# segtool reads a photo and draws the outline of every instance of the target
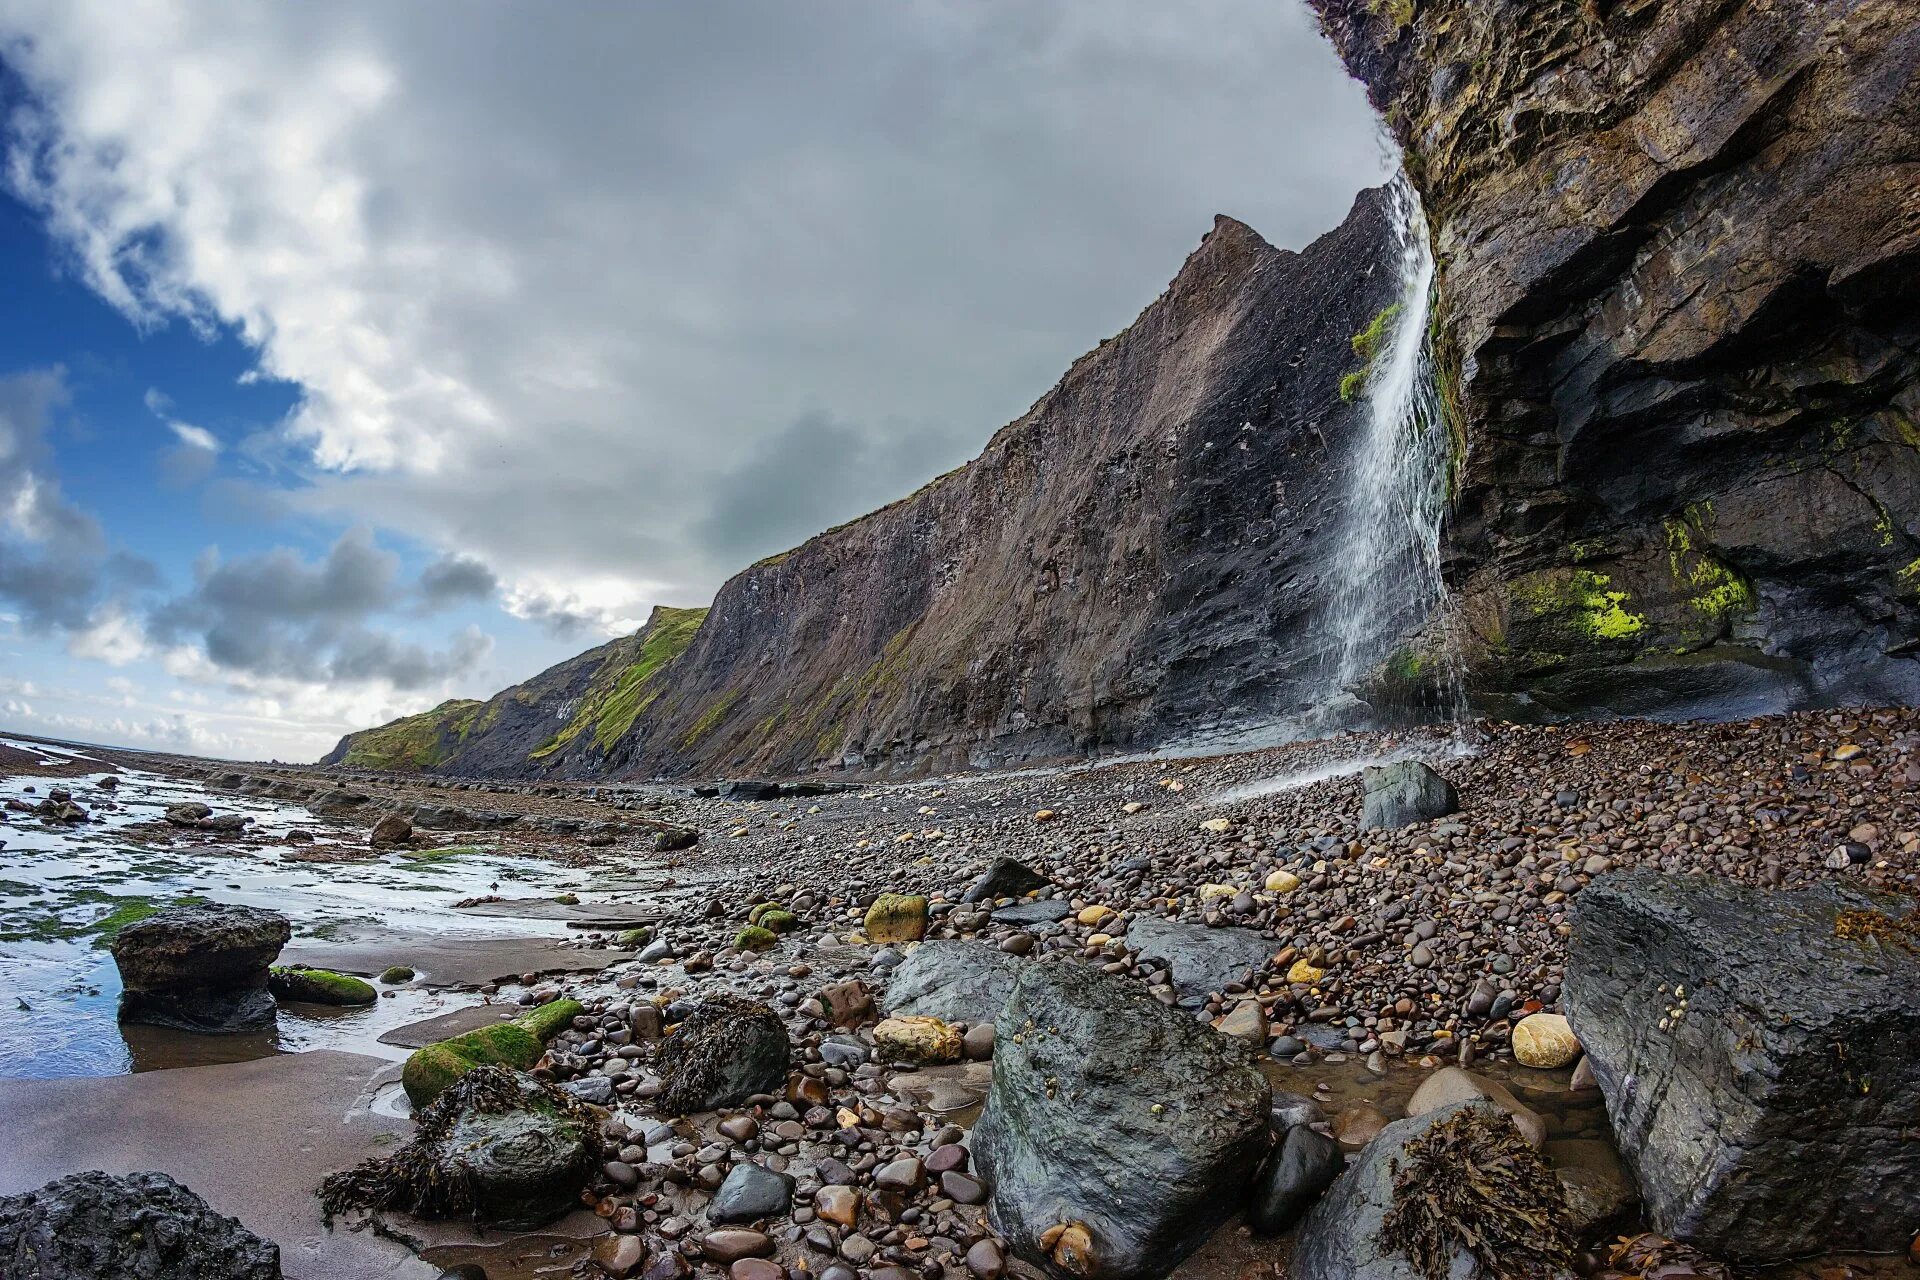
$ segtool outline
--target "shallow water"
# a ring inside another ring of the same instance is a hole
[[[390,855],[359,863],[301,861],[289,856],[314,847],[284,843],[290,827],[312,832],[318,843],[365,844],[364,830],[323,823],[304,808],[252,797],[205,792],[196,784],[140,770],[112,769],[122,783],[117,793],[98,789],[101,772],[70,778],[16,775],[0,783],[0,797],[36,802],[55,786],[66,789],[99,820],[74,827],[50,826],[27,814],[0,814],[0,1071],[0,1079],[112,1074],[318,1048],[343,1048],[394,1055],[376,1037],[395,1027],[472,1003],[473,996],[405,987],[367,1007],[282,1006],[277,1030],[241,1036],[209,1037],[116,1023],[120,981],[107,946],[115,923],[187,897],[273,908],[292,920],[296,938],[325,939],[372,927],[497,936],[561,937],[570,934],[564,922],[472,917],[452,910],[452,903],[473,896],[545,897],[587,887],[586,872],[476,844],[436,857]],[[176,832],[169,842],[149,841],[127,828],[160,818],[167,807],[191,799],[255,818],[252,834],[212,837],[200,832]],[[34,743],[7,742],[49,758],[71,759],[75,753]]]

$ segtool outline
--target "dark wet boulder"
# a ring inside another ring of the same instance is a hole
[[[718,794],[721,799],[739,801],[765,801],[777,798],[780,793],[779,784],[770,781],[741,779],[725,781],[719,785]]]
[[[1363,829],[1384,828],[1394,829],[1452,814],[1458,809],[1458,796],[1454,785],[1424,763],[1407,760],[1379,766],[1368,766],[1363,772]]]
[[[656,852],[672,852],[690,848],[697,844],[699,839],[699,832],[693,828],[683,827],[660,831],[655,835],[654,846]]]
[[[213,812],[211,806],[199,801],[190,801],[171,806],[165,811],[164,820],[171,825],[189,828],[197,827],[201,821],[211,816]]]
[[[399,813],[387,813],[378,820],[370,833],[369,843],[376,848],[404,844],[412,839],[413,827],[409,817]]]
[[[1032,964],[1023,968],[997,1021],[993,1084],[970,1141],[974,1162],[990,1185],[994,1224],[1019,1253],[1061,1275],[1087,1280],[1139,1280],[1165,1275],[1243,1204],[1269,1141],[1270,1087],[1242,1044],[1154,1001],[1139,985],[1079,965]]]
[[[245,906],[206,904],[167,908],[123,928],[112,943],[112,953],[120,972],[123,988],[119,1013],[121,1021],[216,1033],[256,1029],[273,1024],[276,1006],[267,989],[269,967],[292,934],[288,920],[275,911]]]
[[[770,1008],[723,990],[706,996],[662,1045],[653,1066],[666,1083],[656,1103],[664,1114],[681,1115],[737,1104],[753,1094],[778,1091],[785,1083],[792,1050],[784,1023]]]
[[[1424,1280],[1430,1276],[1531,1276],[1543,1280],[1573,1280],[1573,1251],[1559,1185],[1552,1170],[1498,1109],[1485,1102],[1468,1102],[1391,1123],[1372,1140],[1305,1217],[1287,1271],[1288,1280]]]
[[[1268,965],[1279,944],[1250,929],[1227,927],[1214,928],[1201,924],[1141,915],[1128,924],[1127,941],[1129,947],[1144,956],[1167,961],[1178,994],[1187,997],[1219,992],[1231,983],[1248,981],[1254,973]]]
[[[1000,858],[968,889],[962,899],[965,903],[989,902],[1002,898],[1018,898],[1048,886],[1051,882],[1045,875],[1012,858]]]
[[[888,1014],[929,1016],[949,1022],[993,1023],[1011,992],[1018,972],[1028,962],[984,944],[949,940],[926,941],[909,953],[888,979],[884,1001]]]
[[[201,1197],[160,1172],[137,1172],[120,1176],[91,1171],[66,1176],[24,1194],[0,1197],[0,1275],[10,1280],[281,1280],[279,1247],[251,1232],[238,1220],[215,1213]]]
[[[1293,1228],[1345,1168],[1345,1157],[1338,1142],[1304,1124],[1290,1126],[1260,1169],[1246,1216],[1247,1224],[1261,1234],[1277,1234]]]
[[[449,1086],[419,1117],[414,1137],[392,1156],[378,1157],[324,1179],[319,1194],[328,1218],[348,1211],[397,1209],[420,1217],[468,1219],[515,1231],[541,1227],[578,1206],[580,1193],[602,1166],[604,1155],[600,1124],[582,1103],[554,1087],[504,1067],[483,1065]]]
[[[1598,878],[1577,898],[1562,1000],[1606,1103],[1616,1140],[1643,1193],[1648,1221],[1662,1233],[1736,1262],[1756,1262],[1827,1250],[1904,1250],[1920,1220],[1920,1144],[1905,1134],[1920,1112],[1920,921],[1911,899],[1880,897],[1830,881],[1799,891],[1765,890],[1715,878],[1628,872]]]
[[[318,817],[335,817],[352,813],[368,803],[370,797],[366,794],[340,789],[325,790],[308,804],[309,810]]]

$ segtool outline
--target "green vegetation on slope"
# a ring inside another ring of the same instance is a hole
[[[1343,377],[1339,389],[1341,400],[1352,402],[1364,388],[1374,363],[1389,335],[1392,325],[1402,310],[1401,304],[1396,302],[1380,311],[1366,328],[1355,334],[1350,341],[1352,349],[1362,362],[1361,366]]]
[[[641,712],[657,697],[658,691],[647,687],[658,672],[687,649],[707,613],[707,608],[659,608],[654,614],[636,650],[624,650],[612,657],[597,674],[566,726],[529,754],[531,759],[544,761],[591,729],[596,748],[604,752],[629,731]]]
[[[466,739],[485,704],[474,699],[451,699],[425,712],[353,735],[342,763],[350,766],[386,770],[416,770],[434,767],[449,758],[458,744]]]

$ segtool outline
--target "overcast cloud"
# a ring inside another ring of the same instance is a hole
[[[1383,168],[1372,119],[1300,6],[1287,0],[728,3],[563,7],[461,3],[281,5],[143,0],[13,0],[0,14],[0,53],[32,94],[7,131],[9,187],[41,212],[86,281],[137,325],[180,319],[241,325],[265,376],[296,382],[304,398],[276,443],[232,442],[247,455],[291,458],[290,493],[245,500],[411,535],[450,557],[423,576],[411,602],[488,599],[555,625],[631,626],[651,603],[696,603],[741,565],[912,488],[969,456],[1099,339],[1132,319],[1222,211],[1295,248],[1334,223]],[[431,653],[362,631],[364,594],[403,595],[372,542],[354,534],[319,563],[209,563],[160,622],[171,636],[197,635],[213,658],[284,678],[327,680],[365,669],[427,685],[483,649],[471,634]],[[161,409],[182,484],[212,462],[223,442]],[[34,509],[72,524],[63,544],[86,554],[97,531],[53,494]],[[39,610],[65,606],[27,583],[36,562],[7,559],[7,590]],[[30,387],[0,409],[31,421]]]

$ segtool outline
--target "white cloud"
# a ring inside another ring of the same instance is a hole
[[[181,422],[169,420],[167,425],[174,435],[186,446],[210,453],[219,453],[222,447],[220,441],[209,431],[204,428]]]
[[[519,614],[606,628],[640,617],[649,602],[694,603],[742,563],[916,484],[968,455],[1098,339],[1131,319],[1223,209],[1294,246],[1338,220],[1356,188],[1380,177],[1370,114],[1299,6],[1282,0],[1142,0],[1075,6],[921,0],[844,8],[747,1],[586,12],[479,3],[451,23],[433,9],[382,3],[293,5],[145,0],[17,0],[0,15],[0,51],[33,95],[16,120],[8,172],[98,292],[138,324],[230,322],[259,348],[259,375],[296,382],[302,398],[287,428],[319,469],[295,500],[298,511],[370,521],[484,561]],[[765,500],[797,438],[838,452],[806,458],[804,501]],[[198,451],[218,440],[174,427]]]

